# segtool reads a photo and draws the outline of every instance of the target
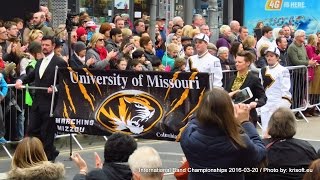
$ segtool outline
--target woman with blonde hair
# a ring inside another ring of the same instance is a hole
[[[192,37],[191,38],[193,37],[192,34],[193,27],[190,25],[185,25],[182,29],[182,36]]]
[[[123,39],[130,38],[132,35],[132,31],[128,28],[123,28],[122,30],[121,28],[122,34]]]
[[[133,43],[136,49],[140,48],[141,47],[140,44],[140,36],[136,36],[136,35],[132,37],[133,39]]]
[[[53,163],[48,160],[44,151],[43,146],[41,142],[38,138],[34,137],[26,137],[19,143],[15,151],[12,161],[11,165],[11,169],[8,173],[8,179],[18,179],[31,180],[35,179],[44,180],[57,180],[64,179],[65,170],[63,163]]]
[[[252,36],[250,35],[246,37],[242,43],[243,47],[243,49],[250,52],[254,55],[255,55],[255,60],[257,57],[257,52],[255,48],[256,44],[256,39]]]
[[[100,33],[94,33],[88,45],[88,49],[85,57],[86,61],[91,58],[94,58],[95,60],[94,64],[90,65],[95,69],[99,69],[104,70],[102,69],[109,70],[110,68],[110,63],[109,61],[117,56],[118,52],[113,50],[108,53],[105,46],[104,35]]]
[[[66,41],[68,37],[68,34],[66,29],[66,25],[65,24],[61,24],[58,26],[59,27],[55,29],[55,36],[58,37],[58,38],[63,40]]]
[[[249,122],[249,115],[250,107],[244,104],[239,104],[233,105],[232,101],[227,92],[219,88],[213,88],[213,89],[205,93],[198,107],[195,117],[192,117],[184,131],[182,132],[181,137],[180,144],[190,166],[190,168],[197,169],[225,169],[228,171],[224,172],[214,171],[201,173],[194,171],[189,172],[188,180],[199,179],[244,179],[244,171],[233,171],[238,168],[241,169],[249,167],[253,167],[259,163],[266,155],[266,151],[257,131],[251,122]]]
[[[190,32],[189,37],[194,38],[196,35],[201,33],[200,30],[201,29],[196,28],[194,30],[193,28]]]
[[[29,34],[29,43],[35,41],[40,42],[40,44],[43,37],[43,32],[41,30],[35,29],[33,30],[31,30]]]

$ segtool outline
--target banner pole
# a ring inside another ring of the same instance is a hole
[[[53,111],[54,101],[56,89],[56,84],[57,78],[58,66],[55,67],[54,83],[52,86],[53,90],[52,94],[52,98],[50,112],[50,117],[53,117]]]

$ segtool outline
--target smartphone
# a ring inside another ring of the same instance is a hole
[[[252,92],[249,87],[247,87],[241,90],[232,97],[234,104],[242,103],[252,98],[253,96]]]

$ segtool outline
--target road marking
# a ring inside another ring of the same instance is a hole
[[[320,142],[320,140],[312,139],[304,138],[300,138],[296,137],[296,139],[298,139],[308,141]]]
[[[164,176],[173,175],[175,173],[172,172],[170,173],[164,173]]]
[[[167,155],[180,156],[184,156],[184,153],[180,153],[168,152],[157,152],[160,154]]]

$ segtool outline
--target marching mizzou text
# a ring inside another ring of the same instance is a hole
[[[83,126],[93,126],[95,121],[94,120],[78,119],[59,118],[58,118],[55,119],[57,125],[57,129],[60,131],[67,132],[76,132],[83,133],[85,131],[85,127],[80,127]]]

